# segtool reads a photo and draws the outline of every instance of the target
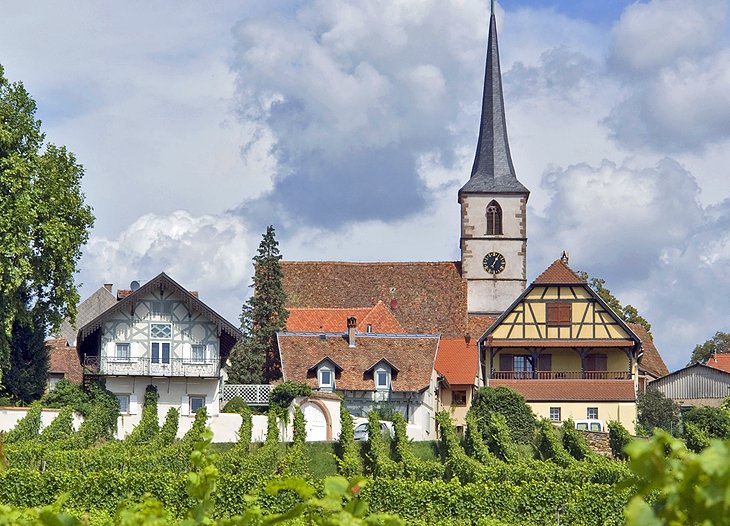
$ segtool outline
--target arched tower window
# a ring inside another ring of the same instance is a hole
[[[486,209],[486,216],[487,228],[486,235],[502,235],[502,210],[499,204],[493,199],[488,205]]]

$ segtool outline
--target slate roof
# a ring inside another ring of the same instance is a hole
[[[517,180],[508,143],[502,86],[495,15],[491,12],[483,94],[482,111],[479,134],[474,162],[470,179],[459,191],[459,195],[466,193],[488,193],[529,194],[528,190]]]
[[[458,339],[440,339],[435,365],[437,372],[443,376],[450,385],[475,385],[479,367],[478,350],[476,343],[476,338],[471,338],[468,344],[464,338]]]
[[[279,332],[277,337],[282,366],[283,379],[307,384],[313,387],[317,387],[316,371],[311,368],[327,357],[343,369],[335,375],[335,389],[375,391],[374,378],[365,372],[381,360],[386,360],[398,370],[391,378],[391,391],[421,391],[429,386],[433,371],[439,340],[438,335],[392,335],[358,334],[355,341],[355,347],[349,347],[347,336],[340,333],[323,334]]]
[[[730,373],[730,354],[720,353],[721,354],[714,353],[707,361],[706,365],[715,369]]]
[[[347,327],[347,318],[354,316],[357,321],[357,331],[363,333],[368,332],[368,325],[370,325],[373,333],[405,333],[405,330],[395,317],[390,309],[384,305],[381,300],[373,307],[349,308],[288,308],[289,315],[286,324],[287,332],[338,332],[345,331]]]
[[[381,300],[408,333],[419,334],[440,334],[444,337],[461,338],[468,329],[466,281],[461,278],[460,262],[409,262],[363,263],[320,261],[302,262],[282,261],[283,285],[287,295],[287,308],[360,308],[364,305],[374,305]]]
[[[56,335],[59,338],[67,340],[70,345],[74,346],[76,343],[78,328],[84,325],[102,313],[107,309],[116,303],[116,299],[111,290],[113,284],[107,284],[98,289],[82,302],[78,305],[75,323],[72,325],[69,319],[64,319]]]
[[[639,369],[649,374],[655,378],[659,378],[668,375],[669,371],[654,343],[652,337],[643,326],[637,323],[627,323],[636,336],[638,336],[642,343],[643,354],[639,361]]]
[[[534,284],[539,285],[566,285],[571,284],[582,285],[586,284],[586,281],[581,279],[563,260],[559,259],[554,262],[534,280]]]
[[[544,380],[532,379],[530,380],[489,380],[489,387],[495,387],[502,386],[511,388],[520,393],[528,402],[593,401],[597,402],[606,401],[622,401],[633,402],[636,398],[633,380]]]

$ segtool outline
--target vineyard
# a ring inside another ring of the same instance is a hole
[[[624,507],[647,514],[646,501],[631,497],[640,488],[626,461],[609,459],[592,453],[581,434],[568,424],[559,430],[546,420],[539,423],[531,445],[514,441],[504,418],[496,413],[481,422],[471,416],[465,437],[458,437],[446,412],[437,416],[441,439],[430,456],[406,438],[404,419],[394,418],[395,438],[380,434],[377,414],[370,414],[370,441],[355,443],[351,416],[341,411],[342,435],[328,456],[326,444],[305,444],[303,415],[297,408],[294,413],[294,442],[286,444],[279,442],[279,423],[275,411],[270,412],[267,438],[263,444],[251,444],[251,413],[243,406],[238,443],[212,449],[204,410],[200,410],[190,431],[180,441],[175,439],[179,415],[172,409],[161,427],[157,422],[156,392],[146,397],[142,422],[124,441],[109,440],[110,408],[96,407],[77,431],[72,430],[70,409],[64,409],[51,425],[40,431],[40,405],[36,405],[3,440],[0,461],[0,524],[274,524],[335,524],[491,525],[572,524],[602,525],[625,524]],[[666,441],[650,450],[653,442],[644,441],[637,462],[660,449],[660,458],[677,444]],[[624,447],[627,437],[612,429],[614,448]],[[658,499],[655,486],[646,490],[649,503]],[[676,446],[677,456],[687,452]]]

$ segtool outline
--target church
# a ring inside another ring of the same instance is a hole
[[[460,260],[436,262],[384,262],[282,261],[288,308],[296,312],[297,326],[279,334],[287,343],[280,350],[284,380],[308,381],[313,387],[344,392],[362,401],[399,400],[395,378],[408,376],[413,361],[432,360],[435,379],[429,380],[426,370],[409,388],[436,392],[427,414],[446,408],[459,427],[475,391],[482,386],[507,386],[521,393],[537,415],[559,422],[565,419],[617,420],[633,432],[636,415],[636,397],[649,381],[669,373],[644,327],[624,323],[570,267],[565,253],[528,286],[527,275],[527,203],[531,192],[519,181],[511,157],[506,122],[495,14],[491,12],[479,133],[471,175],[457,193],[461,211]],[[325,342],[331,337],[355,341],[358,332],[373,340],[367,349],[374,362],[380,356],[393,383],[378,385],[376,363],[347,369],[348,355],[358,351],[351,345],[329,346],[328,354],[315,353],[295,371],[288,365],[301,359],[301,349],[316,347],[315,333]],[[355,314],[382,306],[392,320],[388,323],[362,325]],[[421,347],[412,349],[401,341],[395,354],[386,341],[394,325],[402,328],[401,335],[410,335]],[[319,373],[323,360],[327,361],[328,383],[324,388]],[[339,312],[339,328],[332,326],[334,311]],[[438,338],[438,351],[431,353],[433,336]]]

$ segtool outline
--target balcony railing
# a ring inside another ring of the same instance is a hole
[[[265,406],[269,405],[269,399],[271,390],[275,387],[274,385],[260,384],[224,384],[221,398],[224,403],[237,396],[243,399],[248,405],[257,406]]]
[[[631,379],[631,373],[627,371],[492,371],[489,379],[514,380],[531,380],[535,379],[542,380],[566,379],[573,380],[577,379],[598,380],[624,380]]]
[[[171,358],[166,362],[154,362],[149,358],[133,358],[123,359],[112,357],[87,356],[84,361],[84,366],[87,371],[93,374],[116,376],[195,377],[211,377],[215,378],[219,376],[219,360],[194,361],[178,358]]]

